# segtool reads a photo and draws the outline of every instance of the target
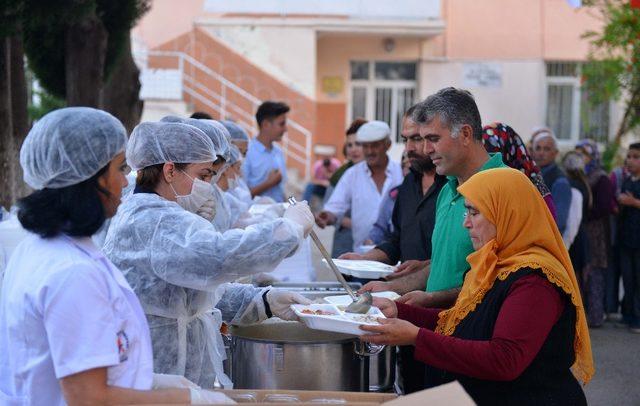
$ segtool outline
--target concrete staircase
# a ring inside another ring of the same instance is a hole
[[[217,119],[229,119],[239,123],[252,137],[257,132],[254,115],[258,105],[268,99],[286,102],[291,108],[288,124],[288,131],[282,143],[288,169],[289,189],[296,194],[300,194],[311,175],[311,165],[313,136],[309,128],[315,128],[315,103],[277,80],[200,29],[194,28],[192,32],[187,33],[152,50],[136,54],[136,58],[141,68],[141,96],[145,101],[144,120],[156,120],[168,114],[187,116],[194,111],[206,111]]]

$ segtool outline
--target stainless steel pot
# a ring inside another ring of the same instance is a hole
[[[369,391],[374,392],[386,392],[392,390],[396,377],[396,347],[388,346],[377,354],[370,356],[369,367]],[[318,282],[302,283],[280,282],[272,284],[275,289],[280,289],[294,291],[312,300],[320,299],[327,296],[342,295],[346,294],[344,288],[338,282]],[[355,290],[359,289],[362,285],[356,282],[350,282],[350,286]]]
[[[283,322],[231,328],[231,377],[236,389],[281,389],[304,390],[353,391],[369,391],[369,356],[382,349],[366,345],[353,336],[309,329],[301,323],[293,322]]]

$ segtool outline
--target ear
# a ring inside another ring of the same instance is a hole
[[[168,183],[172,183],[174,178],[176,174],[176,170],[175,166],[173,162],[168,162],[163,165],[163,170],[162,168],[164,180]]]
[[[473,130],[471,126],[467,124],[464,124],[461,128],[459,137],[461,140],[464,146],[468,146],[475,142],[473,134]]]

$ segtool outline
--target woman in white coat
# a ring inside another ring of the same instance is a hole
[[[23,227],[31,233],[16,249],[7,266],[0,296],[0,405],[122,404],[143,403],[180,403],[217,400],[213,393],[196,389],[151,390],[154,383],[152,349],[147,322],[138,299],[121,273],[93,244],[90,237],[117,210],[128,169],[124,154],[126,135],[123,125],[108,113],[90,108],[77,107],[61,109],[50,113],[37,122],[26,138],[19,154],[25,182],[36,191],[19,202],[18,217]]]
[[[271,270],[283,259],[292,253],[313,225],[313,218],[306,204],[289,207],[283,218],[252,226],[244,230],[217,231],[210,221],[198,215],[213,196],[210,182],[222,165],[210,137],[196,127],[180,122],[141,123],[133,130],[126,152],[128,162],[137,173],[136,188],[120,207],[110,226],[103,251],[122,271],[141,301],[149,322],[154,352],[154,367],[156,372],[183,375],[204,387],[212,387],[216,379],[227,388],[232,383],[223,371],[222,362],[225,357],[223,342],[219,331],[223,320],[236,324],[255,323],[273,315],[285,319],[295,319],[289,306],[294,303],[310,303],[306,299],[294,293],[255,288],[250,285],[227,283],[247,275]]]

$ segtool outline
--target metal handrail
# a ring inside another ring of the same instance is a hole
[[[231,82],[221,75],[188,54],[178,51],[147,51],[143,53],[143,57],[155,56],[164,57],[178,57],[179,68],[183,81],[192,84],[196,89],[183,85],[183,89],[186,93],[195,98],[222,115],[227,111],[232,110],[245,120],[252,121],[254,116],[226,98],[226,87],[244,98],[254,106],[258,106],[262,101],[237,85]],[[288,137],[283,140],[283,148],[285,155],[304,165],[305,169],[305,178],[309,178],[311,174],[311,132],[306,128],[294,120],[288,119],[288,125],[304,136],[304,146]],[[221,83],[222,95],[199,83],[190,75],[185,72],[185,62],[193,66]],[[197,92],[202,91],[209,97],[220,102],[220,107]],[[253,126],[243,123],[250,133]]]

